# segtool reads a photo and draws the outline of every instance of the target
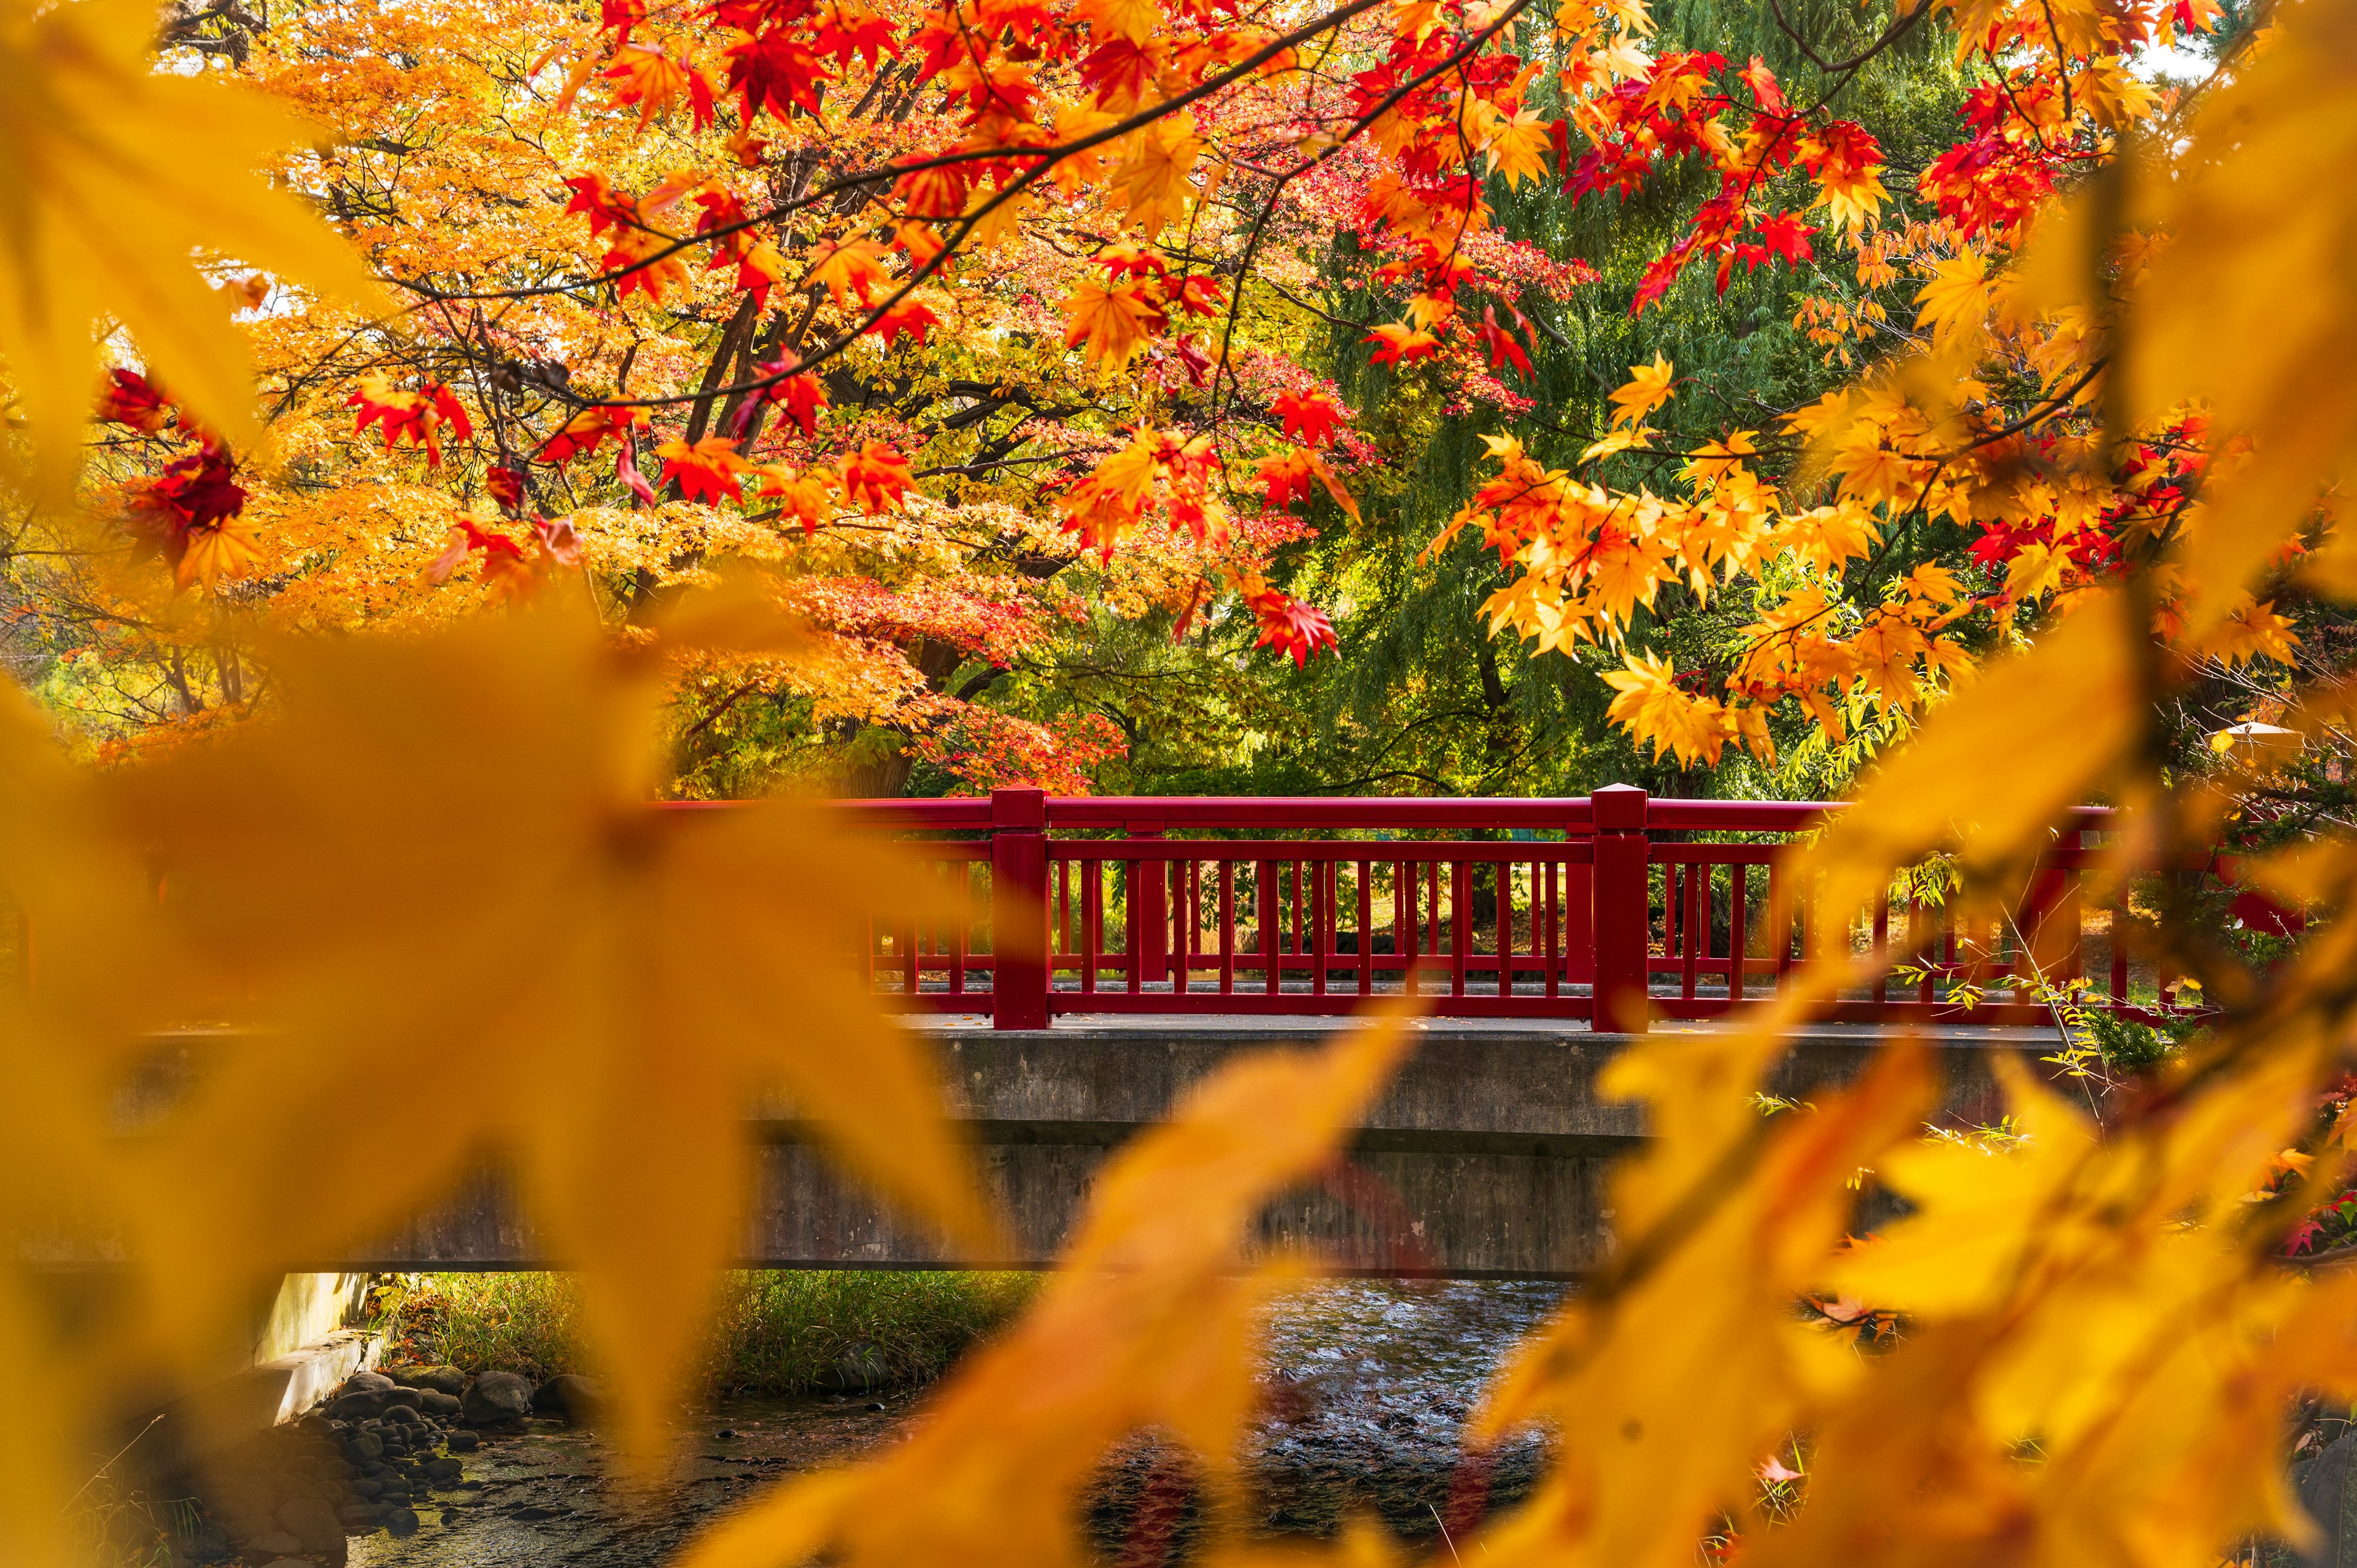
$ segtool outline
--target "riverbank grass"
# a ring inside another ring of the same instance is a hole
[[[1028,1305],[1039,1276],[1023,1273],[748,1271],[724,1275],[698,1368],[698,1380],[712,1393],[786,1394],[812,1391],[846,1353],[870,1346],[899,1381],[920,1382],[940,1375],[972,1343],[1000,1326]],[[387,1363],[453,1364],[468,1371],[511,1370],[541,1380],[567,1372],[596,1373],[583,1330],[578,1291],[571,1276],[555,1273],[405,1274],[382,1281],[376,1296],[378,1325],[385,1333]]]

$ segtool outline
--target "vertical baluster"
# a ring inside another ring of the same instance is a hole
[[[1544,974],[1544,993],[1551,1001],[1559,997],[1566,956],[1561,950],[1561,884],[1564,878],[1557,862],[1549,859],[1544,865],[1544,925],[1543,940],[1534,934],[1534,948],[1542,957]]]
[[[2126,901],[2124,894],[2120,902],[2111,910],[2108,922],[2111,946],[2109,984],[2110,999],[2114,1006],[2126,1006],[2129,994],[2129,957],[2126,945],[2123,939],[2126,921]]]
[[[1497,892],[1498,914],[1497,952],[1499,962],[1497,994],[1502,997],[1512,994],[1514,919],[1513,916],[1513,867],[1510,862],[1494,862],[1493,877]]]
[[[1886,949],[1889,939],[1890,918],[1889,897],[1887,889],[1877,897],[1873,920],[1873,941],[1877,952],[1885,955],[1877,961],[1872,998],[1875,1003],[1881,1004],[1887,1000],[1888,982],[1889,967]]]
[[[1131,860],[1124,863],[1124,889],[1125,910],[1126,950],[1124,959],[1127,992],[1134,996],[1141,993],[1145,953],[1151,941],[1150,933],[1158,928],[1158,920],[1149,921],[1146,900],[1141,895],[1141,870],[1152,863]]]
[[[952,899],[948,948],[949,964],[948,989],[952,997],[964,994],[967,946],[972,917],[972,861],[961,860],[952,864],[954,896]]]
[[[1310,938],[1311,994],[1321,997],[1327,993],[1329,952],[1330,946],[1331,876],[1334,867],[1331,861],[1312,860],[1307,863],[1311,880],[1312,914]]]
[[[1234,988],[1235,957],[1235,918],[1234,862],[1222,859],[1219,864],[1220,991],[1222,995],[1232,994]]]
[[[1441,864],[1437,858],[1425,863],[1427,938],[1424,950],[1437,961],[1442,950],[1442,905],[1440,878]]]
[[[1749,865],[1739,862],[1730,866],[1730,902],[1727,959],[1728,973],[1727,993],[1730,1009],[1739,1004],[1743,998],[1748,947],[1747,914]]]
[[[1684,865],[1684,902],[1683,918],[1683,942],[1682,998],[1691,1004],[1695,999],[1700,961],[1706,956],[1708,943],[1708,924],[1703,896],[1708,885],[1708,864],[1697,861]]]
[[[1934,1000],[1935,991],[1936,939],[1932,907],[1918,900],[1910,902],[1910,934],[1916,951],[1915,962],[1923,973],[1918,987],[1918,1001],[1927,1004]]]
[[[1452,958],[1452,995],[1461,997],[1467,994],[1467,977],[1471,939],[1470,897],[1472,862],[1460,857],[1451,864],[1450,940]]]
[[[1773,961],[1774,985],[1780,989],[1792,967],[1792,919],[1788,876],[1781,865],[1770,863],[1768,878],[1770,951]]]
[[[1256,886],[1260,951],[1263,961],[1265,994],[1276,995],[1281,988],[1280,938],[1283,928],[1283,910],[1276,861],[1265,859],[1257,863]]]
[[[1093,993],[1097,988],[1097,970],[1102,937],[1102,912],[1101,861],[1082,858],[1078,867],[1081,883],[1080,932],[1082,940],[1080,989],[1083,994]]]
[[[1294,951],[1297,969],[1303,956],[1308,953],[1311,936],[1310,924],[1313,918],[1309,908],[1310,900],[1304,885],[1305,865],[1314,868],[1315,863],[1297,859],[1292,862],[1292,883]]]
[[[1682,900],[1681,868],[1675,861],[1664,861],[1660,867],[1663,883],[1662,908],[1662,942],[1663,958],[1671,958],[1678,955],[1683,912]],[[1649,983],[1651,975],[1650,959],[1647,965]]]
[[[1414,954],[1417,946],[1415,872],[1413,862],[1400,861],[1393,865],[1394,962],[1399,967],[1403,992],[1407,994],[1415,994]]]
[[[1073,922],[1071,893],[1071,879],[1074,874],[1073,865],[1069,858],[1060,858],[1055,863],[1058,912],[1057,925],[1060,941],[1060,952],[1066,955],[1073,954],[1077,950]],[[1051,990],[1056,966],[1051,956],[1049,966]]]
[[[1373,993],[1373,939],[1372,886],[1372,860],[1361,859],[1356,865],[1358,981],[1358,992],[1363,997]]]

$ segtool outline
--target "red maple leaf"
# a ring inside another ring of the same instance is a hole
[[[888,349],[902,334],[911,337],[921,346],[927,342],[930,330],[941,323],[938,316],[923,303],[910,297],[882,312],[868,330],[882,337]]]
[[[737,44],[728,50],[729,70],[726,91],[742,94],[744,118],[748,122],[764,106],[779,120],[790,120],[798,107],[814,115],[820,111],[816,86],[829,77],[815,53],[797,38],[773,29]]]
[[[1493,305],[1485,306],[1483,319],[1478,329],[1479,336],[1488,353],[1490,365],[1493,370],[1507,362],[1512,363],[1526,380],[1534,373],[1531,360],[1514,336],[1499,324]],[[1527,330],[1527,320],[1515,311],[1516,321]]]
[[[1803,224],[1798,213],[1785,212],[1765,219],[1759,226],[1759,233],[1768,252],[1783,256],[1793,267],[1813,258],[1809,238],[1820,231],[1815,227]]]
[[[140,373],[125,369],[113,369],[102,387],[95,416],[100,420],[120,423],[147,434],[158,434],[171,422],[169,400]]]
[[[1321,610],[1275,590],[1266,590],[1253,596],[1250,602],[1262,629],[1254,648],[1267,647],[1292,658],[1299,669],[1320,648],[1336,649],[1340,645],[1329,619]]]
[[[1286,435],[1308,446],[1330,443],[1336,425],[1351,417],[1351,411],[1322,387],[1305,394],[1284,392],[1275,397],[1271,407],[1280,419]]]

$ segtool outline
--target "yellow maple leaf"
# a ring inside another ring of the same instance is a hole
[[[0,188],[0,349],[33,435],[45,484],[54,490],[71,476],[98,357],[92,324],[102,317],[121,321],[164,381],[211,427],[242,441],[255,432],[252,365],[245,337],[189,258],[199,249],[227,253],[312,287],[382,309],[382,298],[353,251],[267,175],[283,153],[318,135],[257,93],[207,77],[158,72],[149,53],[157,15],[141,0],[80,0],[39,8],[12,3],[0,16],[0,161],[15,173]]]
[[[855,294],[862,305],[867,304],[877,287],[889,283],[889,277],[880,262],[889,252],[877,242],[862,238],[845,241],[821,241],[813,248],[811,263],[805,281],[826,286],[833,303],[840,308]]]
[[[1252,1374],[1255,1321],[1275,1288],[1303,1270],[1286,1256],[1246,1267],[1240,1250],[1247,1230],[1270,1198],[1323,1165],[1388,1078],[1414,1039],[1398,1007],[1318,1051],[1275,1051],[1235,1059],[1190,1094],[1167,1124],[1145,1133],[1113,1157],[1095,1183],[1061,1266],[1024,1320],[970,1356],[931,1399],[927,1419],[904,1441],[857,1467],[803,1478],[734,1516],[688,1549],[680,1568],[769,1568],[817,1556],[856,1563],[957,1562],[986,1550],[1012,1563],[1067,1563],[1084,1560],[1072,1501],[1118,1438],[1145,1426],[1165,1427],[1216,1477],[1228,1476],[1257,1393]]]
[[[1163,320],[1162,311],[1143,296],[1134,284],[1111,285],[1086,278],[1075,285],[1067,306],[1065,340],[1068,347],[1082,348],[1091,362],[1118,371],[1144,349]]]
[[[1180,219],[1194,190],[1188,176],[1207,144],[1195,134],[1196,122],[1191,114],[1180,113],[1156,122],[1126,137],[1127,152],[1113,171],[1113,191],[1126,209],[1129,221],[1143,228],[1149,240],[1159,235],[1164,228]]]
[[[918,1211],[987,1244],[994,1229],[940,1112],[929,1055],[883,1019],[863,967],[836,960],[843,905],[780,895],[800,886],[947,917],[922,868],[870,851],[791,802],[670,815],[648,805],[665,698],[659,659],[619,660],[592,618],[547,607],[416,640],[326,639],[282,651],[274,667],[279,711],[218,743],[91,782],[102,817],[172,865],[173,897],[162,911],[235,997],[232,1015],[261,1029],[195,1104],[125,1158],[152,1201],[135,1219],[131,1246],[173,1277],[234,1284],[352,1249],[445,1193],[485,1145],[513,1149],[541,1244],[582,1273],[587,1326],[616,1383],[629,1446],[651,1454],[695,1343],[714,1272],[738,1254],[755,1101],[781,1091],[834,1150]],[[343,1135],[333,1109],[365,1094],[391,1052],[427,1071],[463,1071],[476,1092],[416,1127],[395,1164]]]
[[[1631,379],[1609,395],[1614,410],[1611,422],[1614,426],[1637,424],[1656,409],[1665,404],[1672,398],[1674,366],[1658,351],[1651,364],[1630,366]]]
[[[1992,290],[1987,277],[1986,254],[1970,249],[1934,266],[1932,279],[1914,296],[1921,307],[1917,325],[1933,331],[1935,343],[1944,347],[1964,334],[1979,331],[1987,316]]]

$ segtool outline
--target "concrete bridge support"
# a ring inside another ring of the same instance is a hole
[[[1599,1069],[1629,1039],[1573,1026],[1434,1019],[1421,1026],[1421,1047],[1352,1138],[1348,1160],[1324,1183],[1282,1197],[1260,1220],[1265,1243],[1312,1248],[1349,1273],[1466,1277],[1578,1278],[1609,1245],[1604,1178],[1610,1163],[1645,1137],[1636,1108],[1602,1101],[1595,1088]],[[981,1021],[936,1023],[954,1116],[967,1123],[994,1196],[1013,1222],[1016,1248],[1009,1257],[959,1257],[833,1173],[801,1123],[757,1122],[759,1183],[742,1260],[746,1267],[1035,1267],[1051,1262],[1085,1197],[1092,1172],[1114,1147],[1166,1115],[1176,1099],[1232,1055],[1348,1026],[1327,1020],[1068,1018],[1045,1030],[993,1030]],[[539,1249],[500,1174],[486,1170],[447,1204],[336,1266],[399,1270],[479,1270],[562,1266]],[[2033,1061],[2054,1047],[2050,1032],[1975,1026],[1925,1030],[1945,1076],[1943,1116],[1972,1123],[2000,1114],[1988,1062],[2002,1051]],[[1861,1069],[1882,1036],[1871,1027],[1828,1026],[1798,1036],[1771,1089],[1797,1097],[1846,1079]]]

